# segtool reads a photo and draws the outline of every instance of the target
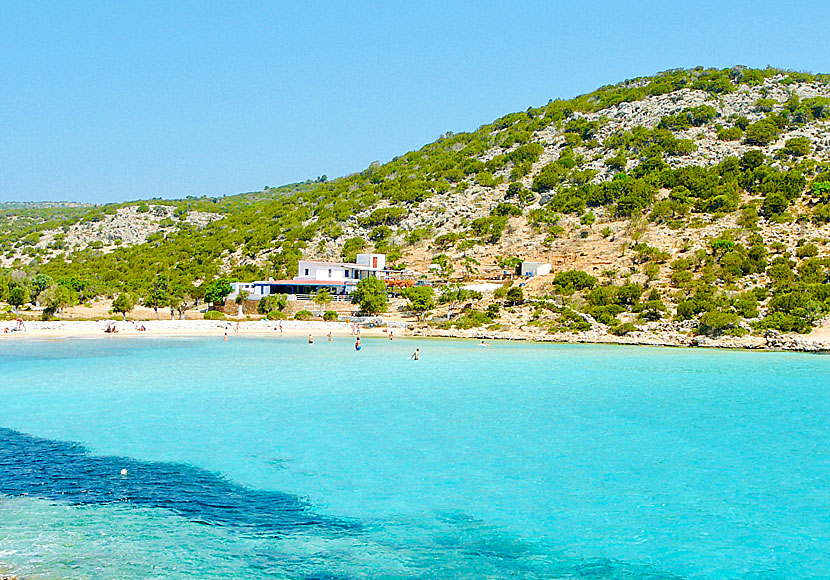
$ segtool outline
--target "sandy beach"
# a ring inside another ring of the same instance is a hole
[[[177,320],[153,320],[137,322],[117,320],[101,320],[97,321],[24,321],[25,331],[11,331],[16,325],[15,321],[0,322],[0,340],[8,340],[28,338],[52,338],[149,337],[185,336],[204,337],[212,336],[223,337],[226,332],[229,337],[238,336],[305,336],[309,334],[315,337],[322,337],[330,333],[337,336],[351,336],[353,332],[353,325],[343,322],[303,321],[292,320],[278,321],[239,321]],[[410,333],[406,328],[387,328],[369,327],[365,325],[360,328],[360,336],[388,337],[388,331],[392,331],[394,336],[403,336]],[[107,327],[114,324],[117,333],[105,333]]]
[[[592,331],[576,333],[536,333],[515,329],[493,332],[482,329],[438,329],[425,326],[386,321],[387,326],[361,325],[360,336],[388,338],[390,330],[394,337],[451,338],[463,339],[525,341],[537,342],[716,348],[760,350],[785,350],[823,353],[830,352],[830,334],[826,325],[818,327],[810,334],[802,335],[771,332],[764,336],[752,336],[711,338],[676,332],[637,332],[624,336],[616,336],[606,332]],[[224,337],[226,332],[230,339],[243,336],[258,337],[303,336],[311,335],[319,340],[330,333],[334,336],[354,336],[353,324],[342,322],[308,321],[289,320],[279,321],[246,321],[168,320],[136,321],[110,320],[86,321],[24,321],[25,331],[12,331],[16,324],[13,320],[0,323],[0,340],[37,339],[105,338]],[[114,324],[117,333],[105,333],[107,327]]]

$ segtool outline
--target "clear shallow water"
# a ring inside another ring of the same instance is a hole
[[[830,358],[788,353],[756,353],[563,345],[494,344],[487,350],[465,341],[368,340],[358,354],[348,338],[308,345],[301,339],[118,340],[0,342],[0,565],[26,576],[50,578],[266,578],[830,578],[830,425]],[[417,345],[424,353],[420,362],[406,360]]]

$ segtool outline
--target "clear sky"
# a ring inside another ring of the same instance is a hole
[[[776,2],[700,1],[440,2],[141,2],[0,2],[0,201],[65,200],[100,202],[145,198],[235,194],[326,175],[333,177],[364,169],[374,160],[384,161],[435,140],[443,132],[472,130],[505,114],[591,91],[599,86],[676,67],[773,66],[813,72],[830,72],[830,35],[826,30],[830,7],[826,1]]]

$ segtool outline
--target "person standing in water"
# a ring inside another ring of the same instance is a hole
[[[311,333],[310,335],[309,333],[308,338],[308,344],[312,344],[314,343],[314,339]]]
[[[415,360],[419,360],[419,350],[420,349],[416,348],[414,353],[410,356],[410,359]]]
[[[332,342],[332,333],[330,330],[327,335],[328,341],[328,342]]]
[[[359,336],[356,340],[355,345],[355,350],[358,351],[361,349],[361,341]]]
[[[228,341],[228,335],[227,330],[225,330],[224,335],[223,341]]]

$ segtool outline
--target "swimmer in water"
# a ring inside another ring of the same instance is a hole
[[[415,360],[419,360],[419,350],[417,347],[415,351],[410,357],[410,359]]]
[[[482,347],[490,347],[488,346],[490,345],[483,340],[479,343],[479,345],[477,346]]]

